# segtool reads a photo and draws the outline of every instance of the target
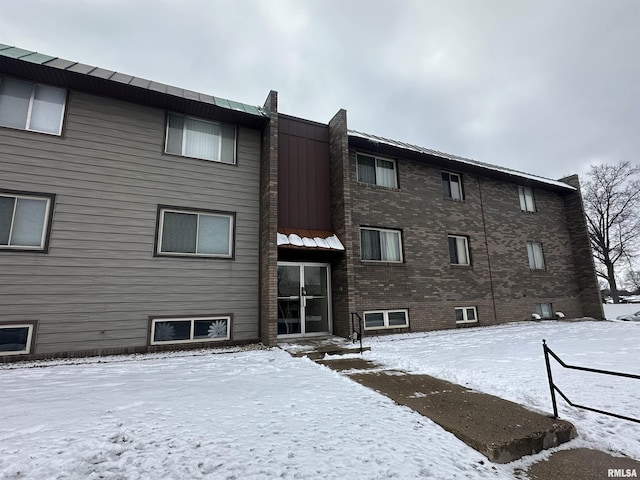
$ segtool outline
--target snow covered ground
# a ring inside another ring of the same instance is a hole
[[[368,340],[372,350],[365,353],[365,357],[388,367],[402,369],[409,372],[427,374],[520,403],[534,410],[551,413],[552,409],[541,340],[546,339],[548,345],[566,364],[640,375],[640,324],[629,322],[569,322],[547,321],[508,324],[494,327],[413,334]],[[551,360],[554,383],[575,403],[640,419],[640,380],[567,370]],[[558,395],[559,416],[572,422],[576,427],[583,446],[620,453],[640,460],[640,424],[569,407]]]
[[[550,453],[504,465],[495,465],[429,420],[344,377],[306,359],[292,357],[280,350],[232,350],[226,353],[204,351],[52,361],[0,366],[0,479],[257,479],[430,478],[511,479],[514,471]],[[606,322],[569,323],[545,322],[366,339],[373,349],[364,356],[393,367],[433,374],[546,411],[551,409],[540,342],[543,337],[567,362],[639,373],[640,325]],[[640,457],[640,425],[561,407],[560,414],[575,423],[582,437],[571,446],[589,446]],[[600,402],[600,406],[637,417],[640,413],[640,381],[627,380],[623,386],[614,379],[576,380],[557,373],[558,383],[581,387],[589,400]]]
[[[631,314],[640,311],[640,304],[636,303],[630,303],[628,304],[604,304],[603,306],[605,317],[608,319],[613,320],[622,315]]]

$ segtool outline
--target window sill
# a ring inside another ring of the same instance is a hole
[[[234,256],[220,256],[214,255],[192,254],[168,253],[155,253],[153,257],[162,258],[185,259],[196,259],[219,260],[234,260]]]
[[[471,269],[474,267],[470,264],[450,264],[450,267],[454,269]]]
[[[44,248],[40,247],[14,247],[0,246],[0,252],[24,253],[28,253],[47,254],[48,250]]]
[[[410,325],[401,325],[403,326],[397,325],[399,326],[391,326],[371,327],[365,327],[364,330],[367,331],[374,331],[393,330],[408,329]]]
[[[456,323],[456,327],[461,327],[461,328],[465,327],[469,327],[473,326],[478,325],[478,321],[476,320],[472,321],[457,321]]]
[[[463,204],[465,203],[465,199],[456,199],[449,197],[443,197],[444,200],[447,201],[455,203]]]
[[[56,137],[62,137],[62,128],[59,133],[53,132],[49,132],[37,130],[27,129],[26,128],[14,127],[4,125],[0,125],[0,128],[15,131],[29,132],[27,133],[46,135]]]
[[[362,258],[360,263],[364,265],[375,266],[404,266],[405,262],[380,261],[374,260],[362,260]]]
[[[376,189],[381,189],[387,191],[400,191],[400,187],[389,187],[381,185],[373,184],[357,181],[357,185],[369,188]]]
[[[202,161],[221,165],[236,166],[238,163],[236,158],[233,163],[221,161],[222,160],[205,159],[207,158],[196,157],[163,151],[163,154],[172,157],[179,158],[183,158]]]

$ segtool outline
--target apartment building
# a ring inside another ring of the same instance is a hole
[[[577,177],[554,181],[350,130],[344,109],[326,124],[278,113],[277,92],[270,92],[263,106],[253,106],[0,44],[0,348],[0,360],[135,352],[285,340],[334,334],[347,337],[361,318],[366,335],[475,326],[539,318],[602,316]]]

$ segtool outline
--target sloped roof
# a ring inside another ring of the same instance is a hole
[[[360,139],[360,145],[372,144],[376,147],[384,146],[411,152],[428,155],[445,161],[451,164],[453,169],[456,166],[462,168],[466,167],[477,172],[483,172],[487,174],[492,174],[502,177],[508,177],[517,179],[527,184],[531,183],[544,184],[555,189],[562,189],[568,191],[574,191],[576,188],[563,182],[542,177],[511,169],[458,156],[441,152],[427,148],[414,145],[352,130],[348,130],[350,141]]]
[[[124,99],[123,100],[176,110],[180,112],[228,121],[261,125],[268,119],[268,113],[260,107],[241,103],[125,74],[3,44],[0,44],[0,73],[5,73],[56,85]]]

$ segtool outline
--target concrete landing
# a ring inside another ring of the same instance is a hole
[[[614,457],[602,451],[581,448],[559,451],[551,455],[548,460],[538,462],[530,466],[526,472],[528,480],[601,480],[609,478],[638,478],[640,474],[640,462],[627,457]]]

